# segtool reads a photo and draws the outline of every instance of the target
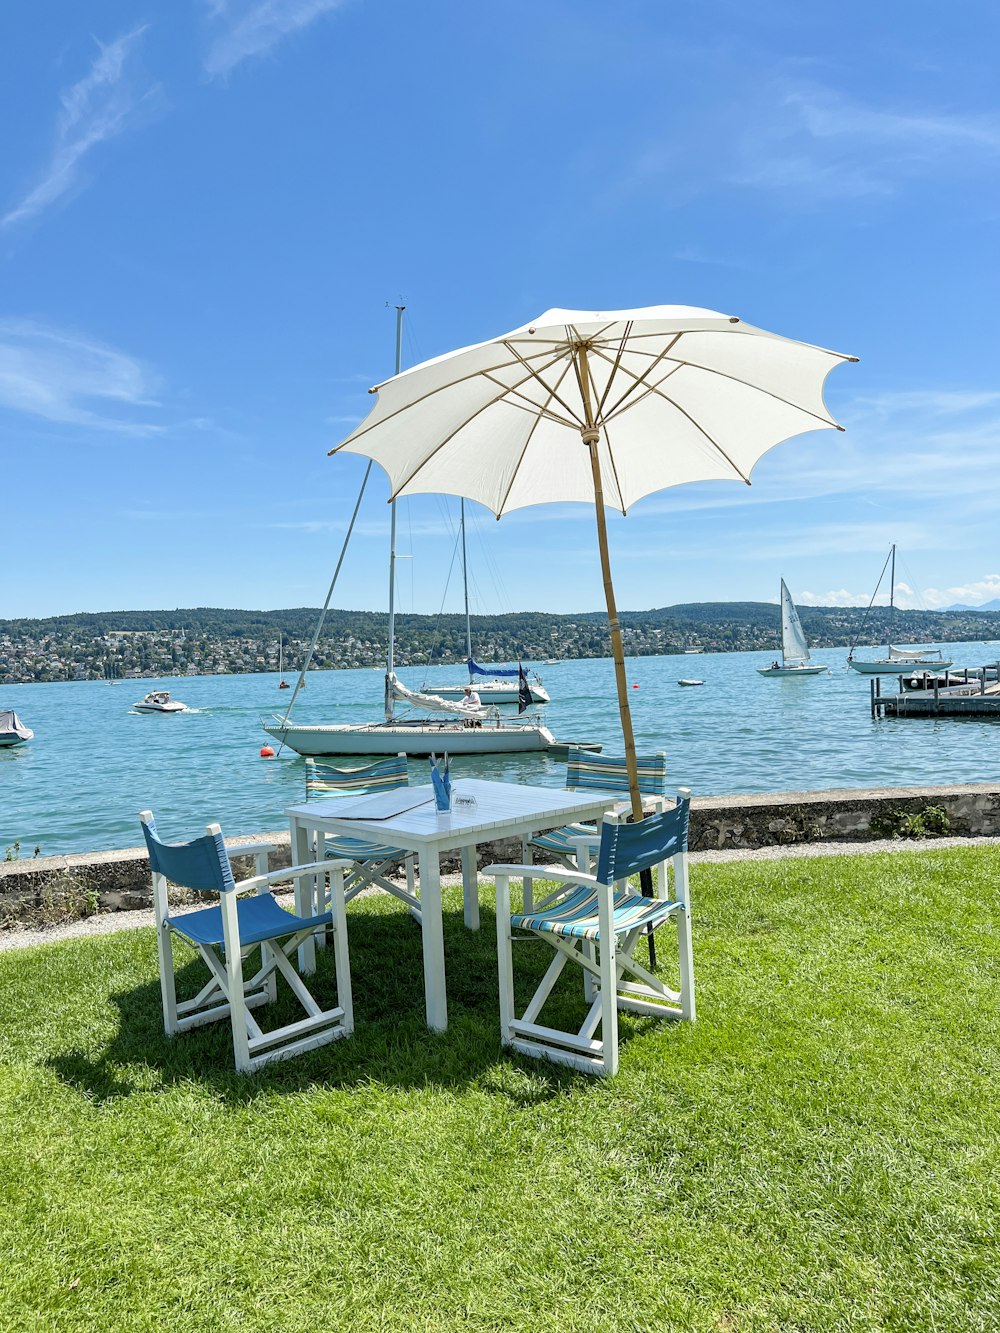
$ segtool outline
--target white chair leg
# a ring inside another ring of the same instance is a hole
[[[238,1072],[250,1072],[251,1064],[242,960],[240,945],[236,894],[224,891],[220,896],[225,953],[225,967],[236,1068]]]
[[[613,887],[597,885],[599,912],[599,955],[601,998],[601,1035],[603,1054],[604,1072],[608,1075],[614,1075],[618,1069],[618,1014],[617,997],[618,975],[616,952],[617,943],[613,925]]]
[[[524,914],[529,914],[534,910],[533,880],[527,876],[523,878],[522,901],[522,910]],[[529,841],[525,838],[522,842],[521,848],[522,858],[521,862],[524,866],[533,864],[533,849]]]
[[[681,1007],[682,1017],[688,1021],[695,1021],[696,1013],[689,870],[686,853],[679,853],[674,859],[675,892],[676,900],[682,904],[677,919]]]
[[[344,870],[338,867],[330,871],[331,885],[330,893],[332,920],[334,932],[334,957],[338,1002],[343,1011],[343,1026],[345,1034],[350,1034],[354,1028],[353,1001],[348,941],[346,908],[344,890]]]
[[[169,912],[167,897],[167,881],[163,875],[152,873],[152,885],[157,931],[157,944],[164,1029],[166,1036],[174,1035],[178,1030],[178,1016],[171,934],[168,922]]]
[[[512,1023],[514,1018],[514,998],[509,876],[496,875],[496,920],[499,984],[500,1027],[502,1044],[510,1045],[513,1039]]]

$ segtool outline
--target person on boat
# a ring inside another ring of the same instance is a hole
[[[774,670],[780,669],[780,664],[776,659],[772,661],[769,669]]]
[[[464,686],[464,695],[460,703],[463,708],[467,708],[471,710],[477,710],[482,707],[480,694],[473,689],[471,685]],[[470,718],[463,723],[466,728],[478,728],[482,726],[481,721],[477,718]]]

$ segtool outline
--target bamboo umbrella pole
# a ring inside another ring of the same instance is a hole
[[[600,462],[598,453],[599,431],[593,420],[586,346],[582,345],[577,349],[578,369],[585,419],[580,435],[590,454],[594,487],[598,542],[608,617],[625,753],[633,820],[637,823],[643,819],[642,800],[638,782],[638,774],[634,738],[627,688],[622,637],[611,574]]]

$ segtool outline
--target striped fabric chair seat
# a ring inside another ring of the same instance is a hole
[[[555,903],[534,914],[514,914],[511,918],[511,925],[518,928],[591,940],[598,939],[600,930],[598,897],[593,889],[580,888]],[[658,925],[679,908],[679,903],[645,898],[627,891],[613,893],[613,928],[616,934]]]
[[[566,790],[594,790],[604,792],[621,792],[625,798],[629,791],[626,761],[623,756],[609,756],[571,749],[567,760]],[[530,848],[539,848],[563,866],[570,867],[576,865],[577,848],[573,840],[582,837],[597,838],[596,824],[576,823],[537,834],[525,847],[526,859]],[[654,798],[654,808],[662,808],[666,792],[666,756],[664,751],[637,756],[639,788],[642,795]]]
[[[421,920],[413,853],[389,844],[382,844],[346,835],[327,834],[321,847],[315,849],[317,857],[324,854],[331,859],[354,861],[354,869],[346,878],[346,898],[348,902],[367,887],[381,888],[404,903],[417,921]],[[343,769],[306,758],[306,801],[364,795],[391,790],[408,785],[407,756],[403,753],[356,768]],[[391,862],[404,862],[406,877],[405,888],[386,877]]]

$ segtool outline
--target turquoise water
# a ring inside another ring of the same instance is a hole
[[[198,832],[208,820],[218,820],[229,835],[282,829],[285,808],[304,797],[304,761],[287,750],[278,759],[262,760],[260,718],[286,706],[273,674],[116,682],[88,682],[0,687],[0,708],[13,708],[36,735],[32,743],[0,753],[0,851],[19,839],[23,857],[40,844],[43,855],[132,847],[140,842],[137,811],[152,807],[165,836],[178,838]],[[804,680],[763,679],[755,671],[774,656],[764,652],[640,658],[628,664],[637,747],[667,750],[671,778],[699,795],[1000,780],[1000,725],[976,719],[871,720],[868,681],[845,668],[846,648],[816,653],[832,674]],[[540,711],[558,739],[601,741],[609,753],[622,753],[612,665],[604,659],[561,663],[540,669],[554,702]],[[302,723],[371,721],[380,716],[382,673],[367,669],[311,673],[294,715]],[[565,764],[542,756],[520,755],[454,761],[454,772],[561,787]],[[134,714],[130,704],[158,686],[186,702],[193,711],[172,716]],[[958,667],[1000,660],[1000,643],[949,645]],[[434,681],[463,680],[462,667],[434,671]],[[401,671],[405,683],[417,687],[426,679],[420,668]],[[703,688],[678,688],[680,677],[704,678]],[[410,780],[423,779],[427,761],[413,760]]]

